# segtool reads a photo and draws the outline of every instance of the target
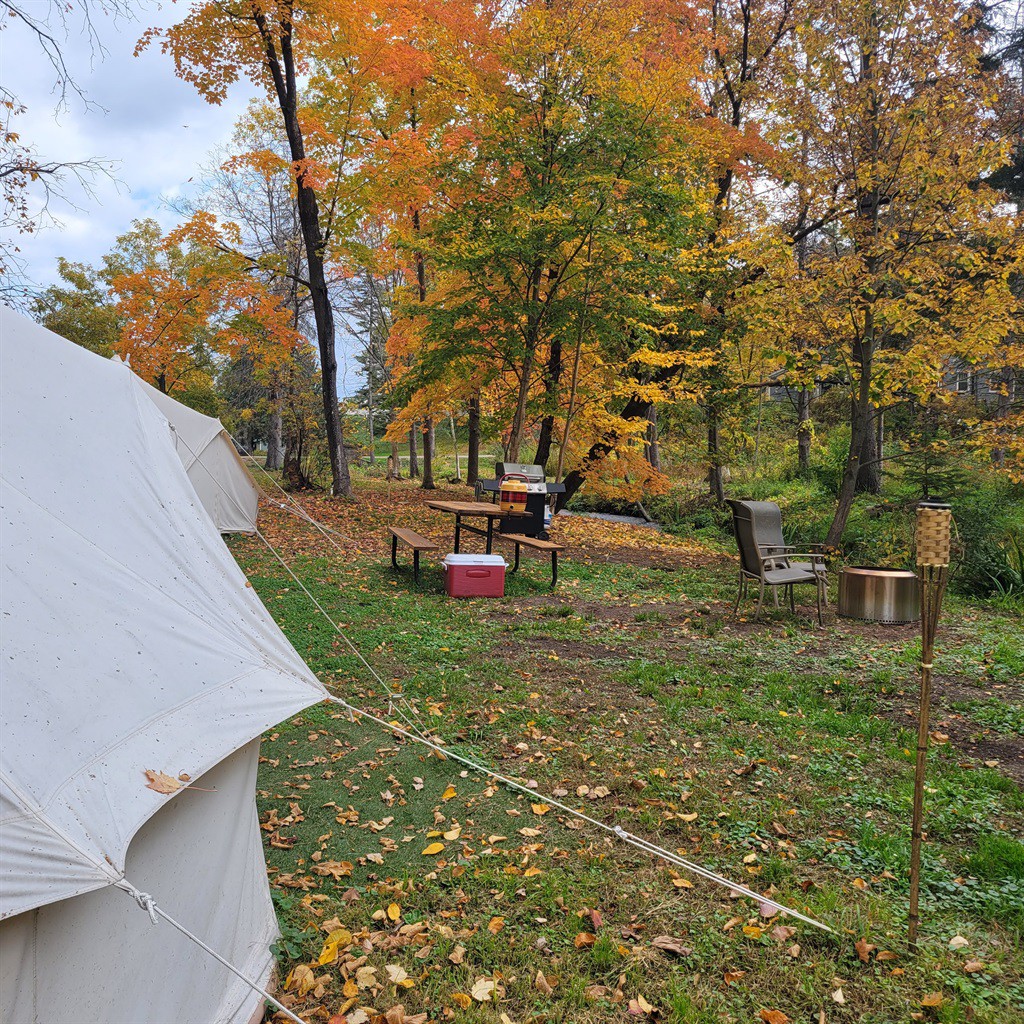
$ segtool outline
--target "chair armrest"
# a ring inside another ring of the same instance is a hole
[[[820,553],[798,552],[791,552],[787,550],[784,556],[777,555],[762,557],[762,563],[767,567],[769,563],[773,563],[779,561],[781,557],[786,560],[795,559],[804,559],[812,561],[822,561],[823,557]]]

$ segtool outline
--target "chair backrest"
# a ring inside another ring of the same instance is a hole
[[[741,503],[749,510],[749,515],[753,522],[754,533],[759,545],[766,548],[785,546],[785,541],[783,537],[781,511],[779,506],[775,502],[765,501],[745,501]]]
[[[743,571],[750,574],[760,577],[763,571],[762,559],[758,547],[758,541],[755,531],[755,520],[750,506],[765,504],[760,502],[752,502],[733,499],[726,499],[732,511],[734,534],[736,539]]]

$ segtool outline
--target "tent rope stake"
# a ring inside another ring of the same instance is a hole
[[[153,897],[147,893],[141,891],[126,879],[122,879],[116,883],[116,887],[128,894],[141,909],[147,912],[153,924],[157,924],[161,918],[231,972],[256,993],[272,1004],[290,1020],[296,1024],[308,1024],[267,991],[248,978],[236,967],[157,905]]]

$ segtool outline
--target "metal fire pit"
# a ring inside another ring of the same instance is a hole
[[[916,574],[908,570],[858,566],[841,568],[839,575],[838,616],[887,624],[905,624],[920,621],[919,581]]]

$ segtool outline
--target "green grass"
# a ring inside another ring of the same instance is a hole
[[[419,589],[391,572],[381,547],[340,558],[297,556],[294,568],[394,691],[400,687],[420,722],[479,762],[565,799],[608,824],[619,824],[820,918],[835,930],[831,936],[803,926],[781,938],[750,903],[684,875],[553,810],[538,814],[529,800],[323,704],[283,723],[263,740],[258,802],[283,937],[278,949],[282,971],[312,963],[326,990],[297,1004],[303,1010],[384,1012],[398,1002],[437,1021],[618,1020],[640,995],[671,1022],[756,1021],[762,1009],[781,1009],[794,1021],[898,1021],[920,1012],[927,1019],[1007,1024],[1024,1020],[1024,887],[1020,876],[1024,806],[1020,786],[949,745],[933,747],[929,762],[922,951],[913,957],[905,944],[914,721],[886,711],[895,699],[913,700],[919,646],[906,630],[888,636],[812,626],[812,611],[772,613],[756,627],[728,615],[733,579],[730,567],[658,570],[569,554],[556,595],[549,594],[542,564],[528,562],[499,601],[448,601],[430,568]],[[387,696],[256,541],[240,540],[234,550],[266,603],[313,670],[347,700],[386,710]],[[947,605],[935,670],[979,691],[960,714],[983,717],[1011,704],[985,695],[984,688],[1016,685],[1010,670],[1024,639],[1019,619],[957,599]],[[368,984],[346,999],[345,974],[361,955],[384,979],[386,965],[402,966],[414,985]],[[332,918],[355,935],[340,964],[315,964]],[[499,1003],[459,1004],[479,978],[491,978],[505,990]],[[681,958],[651,943],[659,935],[674,936],[692,952]],[[862,938],[876,947],[864,964],[852,944]],[[945,1001],[936,1009],[921,1008],[921,998],[937,990]],[[550,995],[537,989],[537,970],[557,981]],[[402,928],[422,925],[424,934],[406,943]],[[948,947],[958,933],[969,946]]]

